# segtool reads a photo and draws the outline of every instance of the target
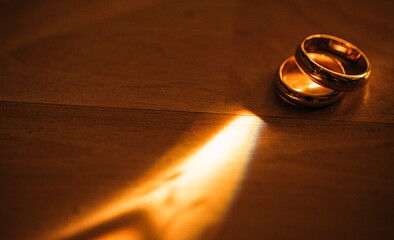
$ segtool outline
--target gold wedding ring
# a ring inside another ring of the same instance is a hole
[[[286,101],[294,105],[308,107],[320,107],[329,105],[337,101],[343,97],[343,91],[353,91],[364,86],[369,80],[371,69],[369,62],[365,55],[356,47],[347,41],[329,35],[315,34],[304,39],[297,48],[295,55],[285,60],[279,68],[276,82],[276,86],[280,97]]]
[[[307,107],[320,107],[329,105],[340,99],[343,95],[343,93],[318,85],[300,70],[296,63],[294,55],[283,62],[279,68],[277,82],[276,81],[279,96],[286,101],[292,104]],[[315,61],[333,70],[344,72],[341,63],[332,58],[322,54],[311,54],[311,58]]]
[[[302,70],[312,78],[312,80],[321,85],[339,91],[353,91],[365,86],[369,79],[371,71],[370,63],[364,53],[352,44],[342,39],[333,36],[321,34],[316,34],[310,36],[303,40],[296,50],[295,55],[297,63]],[[337,72],[327,68],[319,64],[311,58],[309,56],[310,53],[323,53],[331,56],[339,60],[345,68],[346,73]]]

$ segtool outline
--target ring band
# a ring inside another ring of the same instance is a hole
[[[279,67],[277,76],[276,85],[279,96],[287,102],[297,106],[312,107],[323,107],[331,104],[342,98],[344,94],[341,92],[336,91],[317,84],[301,71],[297,65],[294,56],[292,56],[285,60]],[[315,61],[325,66],[330,69],[340,72],[344,72],[342,64],[335,59],[323,54],[310,54],[310,57]]]
[[[297,64],[303,72],[310,76],[312,80],[320,85],[342,92],[343,91],[354,91],[366,85],[370,77],[371,69],[369,61],[362,51],[352,44],[342,39],[333,36],[322,34],[315,34],[304,39],[297,48],[295,54],[295,60]],[[323,66],[313,60],[310,56],[313,53],[324,53],[340,61],[345,69],[345,72],[334,71]]]

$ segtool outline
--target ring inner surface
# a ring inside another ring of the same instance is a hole
[[[356,75],[364,73],[367,69],[367,62],[365,58],[361,52],[351,44],[347,42],[343,42],[333,39],[326,38],[320,37],[322,38],[312,38],[304,42],[304,48],[309,57],[311,53],[323,53],[332,57],[340,61],[345,70],[347,75]],[[340,71],[336,71],[334,72],[343,73]]]
[[[293,90],[304,95],[313,96],[322,96],[330,94],[337,91],[324,87],[318,84],[313,81],[305,74],[301,71],[296,63],[295,58],[293,57],[287,61],[283,67],[282,74],[282,79],[283,83]],[[343,69],[340,62],[337,61],[331,57],[323,54],[316,53],[312,53],[308,56],[319,64],[331,70],[336,72],[343,73]]]

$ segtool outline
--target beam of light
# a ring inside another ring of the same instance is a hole
[[[83,239],[90,239],[107,240],[111,239],[126,240],[133,239],[144,240],[148,239],[173,240],[207,239],[212,237],[223,219],[231,203],[236,195],[248,164],[251,153],[263,122],[256,115],[244,114],[236,117],[216,135],[192,155],[186,158],[177,165],[158,175],[150,181],[141,185],[137,190],[132,193],[117,199],[100,210],[96,210],[90,217],[75,222],[49,238],[66,240]]]

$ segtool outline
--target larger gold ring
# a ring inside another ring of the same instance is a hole
[[[296,61],[301,70],[311,77],[312,80],[321,85],[338,91],[353,91],[366,85],[369,79],[371,71],[371,67],[368,59],[362,51],[352,44],[342,39],[333,36],[322,34],[315,34],[304,39],[296,49],[295,56]],[[310,56],[311,53],[324,53],[340,61],[345,69],[345,73],[334,71],[327,68],[314,61]]]

